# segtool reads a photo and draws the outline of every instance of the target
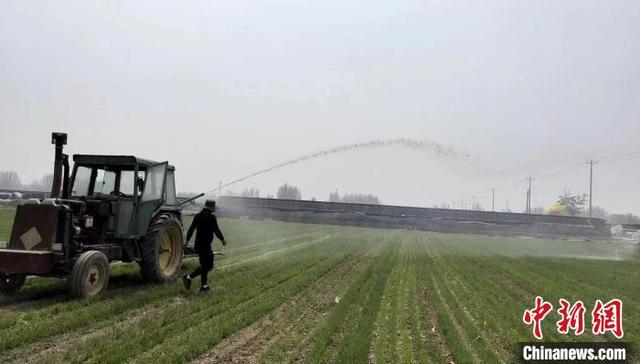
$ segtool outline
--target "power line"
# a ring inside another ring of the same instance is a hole
[[[623,162],[632,160],[639,159],[640,158],[640,154],[636,154],[638,155],[630,155],[626,157],[618,159],[613,159],[603,160],[599,160],[600,163],[610,164],[611,163]]]
[[[574,165],[570,167],[555,171],[556,172],[549,173],[535,178],[540,179],[544,179],[554,177],[568,172],[583,166],[583,165],[582,161],[581,163]]]
[[[515,188],[524,182],[528,181],[527,180],[527,178],[523,178],[525,179],[520,180],[509,187],[497,188],[496,187],[496,191],[506,191],[511,190]]]
[[[601,160],[608,160],[627,157],[632,156],[640,156],[640,152],[631,152],[633,153],[618,154],[606,155],[597,157]]]

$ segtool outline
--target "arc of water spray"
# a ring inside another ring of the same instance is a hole
[[[374,140],[366,142],[350,144],[336,147],[312,153],[295,158],[255,172],[222,185],[205,193],[209,193],[214,192],[256,176],[264,174],[283,167],[324,156],[362,149],[372,149],[385,148],[395,146],[402,146],[434,153],[440,156],[456,156],[459,154],[454,148],[445,146],[432,141],[422,140],[416,140],[408,138],[395,138],[397,139],[378,140]]]

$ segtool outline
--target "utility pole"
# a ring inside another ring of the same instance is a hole
[[[495,187],[492,187],[492,212],[495,212]]]
[[[528,179],[528,188],[526,194],[526,213],[529,214],[531,213],[531,185],[533,177],[532,179],[531,175]]]
[[[593,165],[598,163],[592,159],[594,158],[591,158],[591,160],[585,163],[590,166],[590,171],[589,192],[589,217],[593,216],[592,215],[592,204],[593,178]]]

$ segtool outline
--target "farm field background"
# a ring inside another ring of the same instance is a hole
[[[533,340],[531,329],[520,321],[524,310],[532,307],[536,294],[557,306],[559,298],[584,301],[589,312],[596,299],[620,298],[624,303],[624,340],[638,346],[640,335],[640,266],[635,246],[620,243],[549,240],[312,225],[262,221],[221,219],[220,224],[230,242],[223,257],[217,257],[213,281],[215,292],[205,295],[185,291],[180,284],[157,286],[142,284],[136,264],[112,264],[110,288],[104,296],[93,300],[74,300],[68,295],[64,279],[30,277],[22,291],[12,297],[0,298],[0,362],[31,362],[228,362],[277,363],[286,362],[390,363],[403,362],[515,362],[517,342]],[[615,340],[614,336],[561,336],[555,331],[555,313],[542,323],[545,341],[582,341]],[[13,210],[0,208],[0,241],[9,239]],[[194,268],[197,259],[187,259],[185,269]]]

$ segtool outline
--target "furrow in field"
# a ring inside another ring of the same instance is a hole
[[[453,356],[439,326],[438,319],[436,311],[431,302],[431,298],[429,294],[429,290],[423,285],[419,295],[416,295],[416,300],[420,301],[421,297],[422,309],[426,314],[429,326],[425,329],[420,329],[420,337],[426,339],[427,343],[426,348],[431,354],[430,356],[434,359],[434,362],[439,362],[454,363]],[[429,347],[429,343],[433,343],[432,347]]]
[[[479,256],[458,254],[454,256],[446,255],[442,265],[449,271],[460,277],[452,287],[457,291],[460,298],[464,297],[467,303],[466,307],[482,317],[482,325],[481,329],[485,337],[508,358],[513,359],[516,354],[503,344],[521,341],[531,338],[531,330],[524,325],[516,325],[512,327],[505,326],[503,322],[510,322],[515,317],[521,316],[523,310],[531,305],[533,301],[533,296],[526,287],[538,287],[536,293],[548,298],[556,296],[552,291],[557,285],[553,278],[542,278],[536,283],[526,282],[532,277],[541,278],[535,274],[529,273],[531,265],[530,259],[490,256],[485,255]],[[556,332],[552,324],[545,327],[545,336],[546,340],[559,341],[567,339]],[[581,341],[603,341],[604,337],[587,334],[574,339]],[[441,251],[446,252],[450,246],[443,246]],[[567,285],[563,282],[561,286],[566,289]],[[547,271],[557,271],[557,269],[547,269]],[[541,268],[534,265],[536,270]]]
[[[375,363],[394,362],[398,362],[396,347],[396,341],[399,333],[398,326],[398,316],[399,297],[402,286],[400,283],[405,271],[402,267],[396,267],[390,274],[385,286],[382,300],[375,324],[370,353],[370,361]]]
[[[406,237],[401,248],[402,261],[404,265],[404,273],[401,278],[399,297],[399,312],[397,325],[400,330],[398,333],[399,337],[397,349],[399,358],[405,363],[418,362],[418,343],[421,338],[415,334],[418,332],[418,323],[415,316],[411,302],[412,294],[415,294],[416,279],[415,258],[415,254],[413,241],[408,240],[411,236],[405,233]]]
[[[145,363],[150,361],[161,362],[170,362],[191,360],[206,352],[210,347],[216,344],[226,337],[247,326],[274,309],[306,287],[318,277],[323,275],[342,260],[328,259],[322,264],[313,266],[297,274],[253,299],[222,313],[212,315],[207,313],[203,319],[187,320],[187,326],[183,327],[173,335],[163,335],[164,339],[149,350],[137,356],[133,361]]]
[[[424,349],[420,332],[420,321],[415,308],[415,291],[417,286],[415,259],[415,245],[413,241],[407,241],[406,236],[404,241],[397,243],[399,251],[398,264],[391,272],[385,286],[381,304],[377,316],[368,360],[372,363],[399,362],[418,362]]]
[[[221,262],[221,267],[227,265],[247,260],[247,257],[250,258],[260,254],[262,252],[268,252],[302,242],[313,240],[317,238],[318,234],[307,233],[305,234],[299,234],[291,236],[280,237],[262,242],[258,242],[248,245],[233,246],[232,244],[225,248],[228,252],[228,255]],[[195,257],[191,258],[192,259],[198,259]],[[324,233],[321,237],[326,235]]]
[[[496,309],[505,308],[512,308],[525,303],[517,293],[493,279],[488,269],[477,264],[476,258],[466,256],[443,254],[442,249],[432,253],[433,258],[440,263],[437,266],[445,280],[450,284],[445,284],[447,291],[468,322],[470,323],[469,327],[485,345],[490,345],[492,349],[498,350],[501,354],[499,360],[515,360],[514,353],[504,345],[505,328],[501,326],[502,322],[497,324],[493,321],[495,314],[511,320],[510,312],[492,312]],[[500,264],[496,260],[493,264]],[[505,306],[505,302],[512,303]]]
[[[487,267],[484,265],[487,270],[491,272],[492,276],[502,285],[515,292],[522,298],[522,304],[523,310],[533,304],[536,295],[526,291],[517,283],[505,275],[507,274],[500,270],[491,270],[492,267]],[[578,341],[584,338],[585,341],[589,341],[602,342],[607,341],[606,337],[592,334],[588,329],[581,337],[577,338]],[[536,294],[550,298],[542,292],[547,292],[547,290],[554,285],[550,280],[546,280],[544,285],[541,283],[537,286],[542,287]],[[547,339],[565,340],[565,337],[564,337],[553,330]],[[527,269],[520,269],[526,271],[526,270]],[[475,263],[479,265],[479,262]],[[528,335],[528,330],[526,330]]]
[[[267,259],[273,256],[285,254],[290,253],[296,250],[307,248],[312,245],[318,244],[329,240],[332,236],[330,233],[321,237],[311,240],[291,245],[281,248],[267,251],[259,255],[255,256],[238,261],[227,264],[222,264],[219,269],[221,270],[225,270],[238,265],[241,265],[261,260]]]
[[[296,265],[292,267],[299,267],[299,273],[293,275],[284,267],[279,268],[274,274],[264,278],[266,283],[259,289],[255,289],[248,284],[242,290],[248,294],[242,294],[228,301],[223,301],[222,298],[228,295],[221,292],[222,297],[218,296],[215,292],[208,296],[191,294],[187,305],[179,308],[172,308],[159,317],[150,317],[143,319],[137,327],[117,330],[107,338],[99,340],[90,340],[89,345],[72,350],[69,354],[69,358],[81,358],[91,355],[98,361],[106,360],[119,361],[142,353],[202,322],[208,322],[226,313],[238,310],[249,305],[268,291],[277,287],[316,266],[315,262],[306,266]]]
[[[515,361],[515,357],[512,352],[503,347],[504,342],[496,335],[492,335],[486,327],[481,327],[480,324],[474,315],[470,311],[463,300],[450,285],[445,285],[448,292],[453,299],[453,303],[460,308],[471,327],[477,335],[475,341],[482,339],[485,345],[490,344],[492,349],[496,349],[501,353],[497,358],[500,362],[504,363],[507,361]],[[464,289],[464,283],[460,281],[452,281],[457,283]],[[460,293],[466,297],[471,293],[468,291]]]
[[[398,284],[397,302],[396,325],[397,330],[395,334],[397,338],[394,350],[394,355],[398,360],[398,362],[408,363],[415,362],[414,353],[415,355],[415,348],[413,340],[415,339],[412,335],[414,327],[414,321],[409,319],[410,315],[408,301],[409,281],[415,273],[412,268],[405,266],[401,272],[401,278]]]
[[[45,340],[35,343],[23,348],[6,353],[2,358],[2,362],[18,364],[21,363],[40,363],[63,362],[67,353],[73,348],[77,346],[86,346],[90,340],[99,340],[112,334],[117,331],[122,330],[136,326],[146,317],[152,317],[161,315],[168,310],[175,307],[186,304],[186,300],[180,297],[176,297],[169,304],[153,305],[144,306],[127,313],[116,318],[113,323],[107,324],[100,324],[91,330],[80,330],[61,335],[56,337],[51,340]]]
[[[457,361],[463,362],[467,361],[482,362],[475,346],[475,340],[471,339],[467,331],[459,314],[457,316],[458,309],[454,311],[450,305],[451,300],[443,292],[437,279],[441,279],[445,285],[447,280],[442,275],[442,261],[438,259],[439,255],[437,248],[436,241],[429,239],[424,245],[429,261],[430,269],[427,271],[430,281],[428,285],[435,294],[436,299],[434,306],[438,312],[438,321],[442,323],[444,328],[443,332],[448,344],[456,358]]]
[[[321,312],[316,310],[308,320],[298,320],[298,323],[285,335],[281,335],[279,340],[271,344],[265,353],[260,359],[260,363],[286,362],[291,363],[297,361],[306,360],[311,344],[316,338],[316,333],[322,325],[326,323],[326,319],[343,303],[347,291],[361,275],[367,267],[372,265],[373,257],[377,256],[383,247],[381,243],[370,243],[368,249],[364,256],[358,258],[355,264],[350,267],[351,270],[345,278],[340,280],[328,287],[326,296],[330,303],[324,305],[316,306]],[[338,300],[331,301],[334,294]]]
[[[415,258],[415,265],[416,275],[414,297],[414,307],[417,319],[417,330],[416,334],[418,346],[418,361],[424,363],[429,362],[454,364],[452,355],[439,323],[437,313],[433,305],[428,282],[427,283],[428,270],[433,268],[433,264],[428,264],[426,246],[427,242],[414,235],[413,240],[413,254]]]
[[[107,320],[118,314],[153,302],[170,298],[180,292],[175,286],[144,286],[142,287],[129,287],[120,291],[111,292],[97,302],[93,301],[71,301],[48,307],[38,312],[32,312],[20,315],[19,319],[29,323],[28,325],[20,325],[0,331],[5,338],[11,338],[0,343],[5,350],[9,348],[22,346],[50,336],[62,334],[89,325],[94,325],[99,322]],[[231,283],[236,281],[243,286],[252,282],[245,282],[247,273],[243,270],[237,270],[228,278],[232,278]],[[274,272],[273,268],[261,264],[255,273],[259,275],[261,270]],[[280,261],[284,262],[289,261],[292,257],[278,257],[273,263]],[[280,265],[280,269],[287,269],[286,265]]]
[[[439,303],[443,309],[449,321],[452,325],[458,338],[462,345],[475,363],[480,363],[481,361],[478,355],[471,345],[470,340],[465,331],[462,327],[453,313],[451,308],[444,297],[438,284],[433,274],[430,274],[431,284],[438,298]],[[450,336],[448,339],[453,340],[454,338]],[[458,357],[461,353],[456,353]],[[464,359],[458,361],[464,362]]]
[[[504,342],[506,337],[508,342],[515,342],[524,340],[531,337],[530,329],[523,325],[516,326],[514,330],[505,328],[503,322],[510,320],[513,316],[519,316],[524,309],[533,303],[533,297],[529,301],[513,288],[511,283],[505,283],[505,279],[514,282],[497,268],[505,265],[505,259],[489,261],[485,258],[480,259],[456,257],[465,264],[449,265],[453,269],[457,270],[461,277],[464,277],[471,286],[467,288],[463,285],[460,286],[468,290],[465,296],[469,297],[469,292],[476,293],[473,297],[476,304],[475,310],[479,312],[483,309],[491,308],[490,313],[485,319],[483,330],[490,333],[493,342]],[[545,330],[545,337],[549,340],[561,340],[566,339],[554,330]],[[577,340],[594,341],[604,341],[603,337],[585,333],[585,335],[576,338]],[[548,293],[548,289],[554,285],[551,281],[546,281],[538,294],[548,297],[544,292]],[[513,359],[516,354],[503,347],[503,352],[511,352],[509,358]],[[469,271],[482,271],[480,275],[471,273]]]
[[[457,308],[456,312],[461,312],[462,316],[459,320],[468,323],[467,327],[469,334],[474,336],[474,345],[478,345],[483,353],[483,357],[487,356],[493,360],[504,362],[506,360],[515,360],[513,352],[504,347],[504,341],[491,330],[486,329],[487,321],[479,319],[469,309],[468,304],[473,303],[468,301],[476,296],[480,290],[471,290],[467,285],[464,278],[468,278],[470,282],[474,279],[483,279],[484,272],[480,275],[476,275],[473,277],[466,277],[458,272],[454,272],[450,259],[444,259],[439,252],[433,252],[431,256],[437,263],[435,266],[442,278],[446,296],[451,298],[451,302]],[[500,355],[495,355],[494,350],[500,351]],[[490,307],[485,303],[485,315],[486,309]],[[459,263],[456,268],[462,269]],[[482,311],[474,311],[479,315]],[[485,286],[484,291],[490,289]]]
[[[290,241],[301,240],[313,235],[313,233],[306,233],[302,234],[294,234],[286,236],[281,236],[271,239],[264,241],[253,241],[249,243],[245,243],[234,249],[237,252],[243,252],[258,248],[260,249],[265,246],[274,245],[290,242]]]
[[[22,313],[31,310],[35,310],[48,307],[54,304],[71,300],[68,293],[68,288],[64,280],[55,278],[32,277],[27,280],[25,287],[14,297],[0,297],[0,312],[2,318],[17,312]],[[255,250],[258,246],[263,251],[267,251],[274,247],[282,245],[288,245],[298,240],[313,236],[313,232],[303,234],[294,234],[286,236],[281,236],[262,242],[258,240],[251,241],[259,241],[248,245],[242,244],[237,248],[234,246],[228,248],[230,256],[234,258],[222,260],[224,266],[226,261],[234,262],[239,259],[236,251],[242,252],[245,248],[250,247]],[[140,282],[137,265],[132,264],[112,264],[112,278],[110,284],[110,290],[131,286],[131,282]],[[189,258],[184,260],[189,265],[194,259]],[[247,254],[239,254],[241,258],[254,252],[250,252]]]
[[[325,323],[314,333],[314,340],[308,349],[303,350],[300,361],[315,363],[320,362],[364,362],[369,360],[370,347],[373,334],[374,323],[382,300],[382,296],[389,274],[396,264],[397,252],[397,246],[388,241],[383,250],[363,272],[345,294],[344,298],[338,308],[331,313]],[[397,242],[396,237],[392,241]]]
[[[293,355],[296,342],[293,338],[294,334],[299,340],[339,303],[339,298],[348,285],[361,270],[364,263],[364,254],[358,254],[353,257],[341,262],[311,285],[281,305],[273,312],[246,328],[222,341],[206,354],[194,362],[199,363],[256,363],[260,361],[275,362],[284,362],[288,356]]]

